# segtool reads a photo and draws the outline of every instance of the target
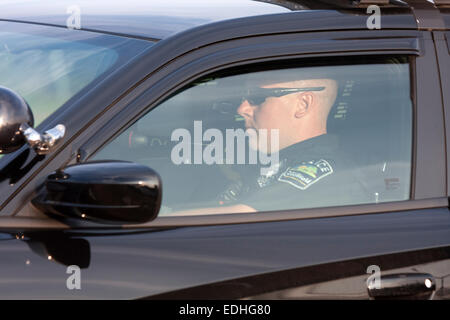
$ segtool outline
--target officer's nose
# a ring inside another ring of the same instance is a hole
[[[254,109],[255,111],[256,106],[252,106],[247,100],[244,100],[240,105],[237,110],[237,113],[243,117],[247,120],[252,119],[254,114]]]

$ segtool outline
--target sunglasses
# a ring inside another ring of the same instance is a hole
[[[267,98],[272,97],[279,97],[293,93],[299,92],[316,91],[321,91],[325,89],[325,87],[306,87],[304,88],[252,88],[246,89],[242,97],[241,103],[246,100],[252,105],[261,105]]]
[[[244,101],[247,100],[250,104],[255,106],[260,105],[269,97],[279,97],[293,93],[299,92],[316,91],[321,91],[325,89],[325,87],[306,87],[304,88],[249,88],[240,94],[240,101],[220,101],[214,102],[212,108],[213,110],[225,115],[231,114],[236,114],[236,107]],[[243,120],[243,118],[237,115],[238,119],[237,120]]]

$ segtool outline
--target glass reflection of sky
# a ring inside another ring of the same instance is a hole
[[[193,18],[206,17],[212,21],[234,17],[263,14],[287,12],[289,10],[280,6],[256,1],[230,0],[173,0],[169,1],[165,0],[153,0],[149,1],[135,0],[130,0],[125,2],[116,0],[108,1],[95,1],[89,0],[67,1],[55,1],[43,0],[38,2],[33,0],[2,0],[2,15],[19,14],[15,8],[17,4],[21,5],[34,15],[37,13],[44,15],[65,14],[68,7],[72,5],[78,5],[81,9],[81,14],[94,15],[144,15],[167,16],[176,16],[188,18]]]

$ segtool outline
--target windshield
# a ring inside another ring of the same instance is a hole
[[[33,112],[36,127],[52,113],[84,88],[88,87],[92,83],[100,80],[119,67],[153,44],[152,42],[70,29],[6,22],[0,22],[0,86],[8,87],[21,95],[29,104]]]
[[[133,49],[128,42],[144,42],[145,45],[135,46],[138,52],[134,52],[134,56],[152,43],[125,38],[66,29],[37,26],[30,26],[17,23],[8,23],[9,28],[2,28],[0,32],[0,85],[10,88],[23,96],[33,110],[36,127],[54,111],[94,80],[111,71],[113,66],[117,64],[121,51]]]
[[[36,35],[32,35],[8,32],[0,32],[0,43],[2,44],[0,54],[0,84],[14,90],[23,96],[32,108],[35,118],[35,125],[37,125],[88,83],[106,71],[117,59],[117,54],[114,50],[80,42],[73,42]]]

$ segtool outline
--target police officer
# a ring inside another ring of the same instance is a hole
[[[187,211],[179,214],[230,213],[264,211],[319,207],[367,202],[360,181],[348,159],[339,152],[339,142],[337,137],[327,133],[327,117],[337,97],[338,86],[337,81],[327,77],[318,77],[298,80],[276,81],[270,78],[257,86],[248,88],[236,112],[244,118],[246,129],[253,129],[258,133],[260,129],[267,129],[267,143],[261,143],[259,134],[250,135],[249,147],[267,153],[279,152],[279,162],[266,173],[247,177],[243,183],[235,183],[219,197],[220,206],[216,208],[209,208]],[[272,129],[278,130],[278,143],[275,148],[270,142]]]

